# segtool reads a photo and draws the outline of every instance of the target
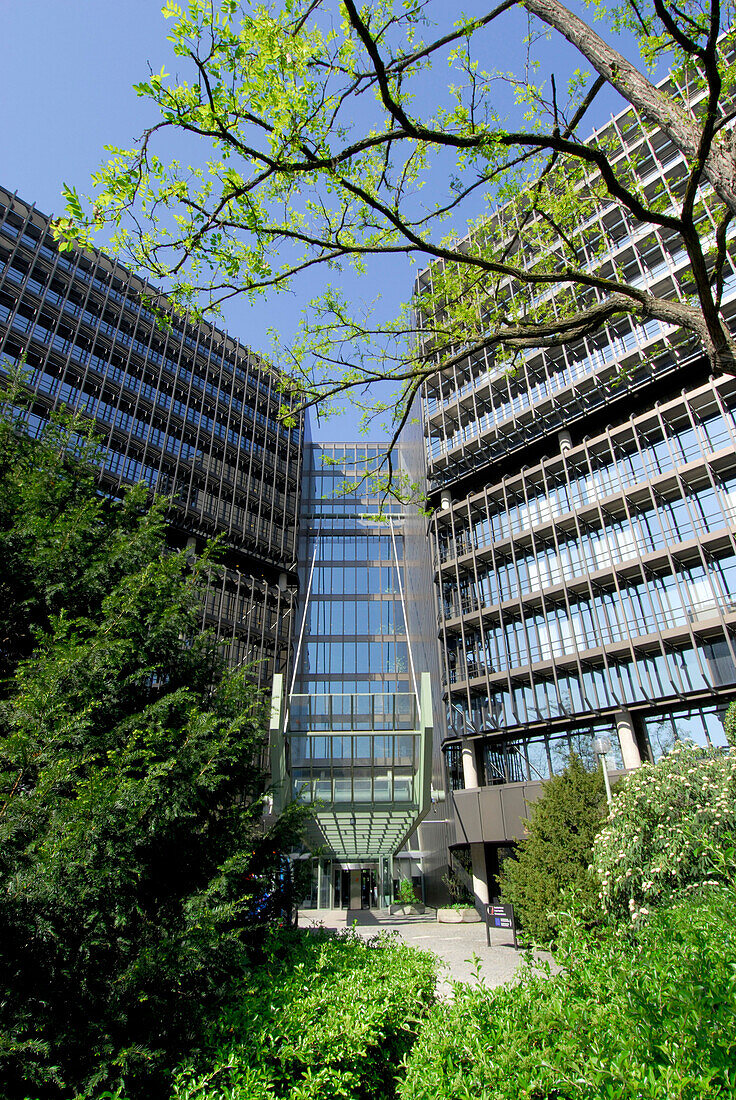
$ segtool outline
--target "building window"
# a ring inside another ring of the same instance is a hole
[[[655,763],[672,748],[678,740],[691,741],[704,748],[727,748],[727,743],[723,726],[723,721],[727,704],[723,703],[693,709],[683,708],[643,718],[643,723]]]
[[[495,740],[483,744],[481,757],[483,773],[483,785],[489,786],[504,783],[522,782],[527,779],[526,764],[523,753],[523,744]]]
[[[456,744],[446,746],[445,753],[450,790],[455,791],[464,789],[461,746]]]

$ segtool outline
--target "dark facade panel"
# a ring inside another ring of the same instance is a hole
[[[49,219],[8,192],[0,188],[0,373],[22,368],[33,400],[27,419],[29,431],[38,432],[54,409],[72,410],[92,421],[101,444],[100,481],[107,491],[119,493],[126,484],[144,481],[151,490],[171,496],[170,532],[173,545],[197,545],[202,538],[221,535],[227,563],[220,584],[208,591],[204,619],[226,643],[232,664],[253,663],[254,673],[263,684],[287,666],[296,589],[296,533],[301,471],[302,427],[286,428],[277,417],[283,399],[277,376],[248,348],[207,323],[193,323],[170,309],[163,295],[102,253],[81,251],[59,253],[51,235]]]

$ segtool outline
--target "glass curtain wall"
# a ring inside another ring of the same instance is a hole
[[[300,542],[300,583],[305,609],[297,650],[297,662],[290,707],[292,777],[303,801],[325,796],[330,784],[332,800],[408,799],[408,777],[402,770],[414,764],[413,732],[417,723],[417,707],[404,614],[404,507],[394,502],[383,502],[384,523],[377,519],[382,504],[365,483],[354,488],[356,470],[373,468],[382,448],[378,445],[338,444],[320,446],[312,444],[305,449]],[[380,760],[392,760],[397,767],[395,792],[390,791],[390,774]],[[306,731],[345,732],[348,736],[307,739]],[[384,731],[406,730],[408,735],[391,739]],[[356,771],[372,767],[373,776]]]
[[[713,377],[700,345],[685,332],[653,320],[616,317],[595,332],[565,346],[527,348],[510,369],[496,358],[494,344],[452,356],[424,385],[421,399],[432,519],[447,719],[446,764],[453,805],[477,808],[477,842],[516,838],[515,826],[490,827],[490,806],[523,794],[509,788],[558,775],[573,748],[588,746],[594,733],[609,737],[611,770],[634,769],[644,760],[656,761],[678,736],[721,749],[726,743],[722,717],[736,690],[736,382],[727,373]],[[679,236],[636,221],[615,199],[603,200],[592,218],[586,210],[574,232],[583,250],[595,239],[599,252],[587,254],[591,271],[612,263],[637,283],[675,301],[687,301],[693,272]],[[667,136],[627,109],[590,138],[632,167],[648,194],[675,201],[687,167]],[[736,326],[736,258],[730,248],[721,307],[727,325]],[[513,210],[499,207],[483,230],[519,238]],[[514,299],[521,316],[541,300],[504,282],[494,292]],[[671,75],[659,87],[685,101],[693,94],[685,74]],[[712,192],[706,185],[696,199],[705,221],[718,222]],[[520,247],[532,261],[536,230],[532,203]],[[418,276],[417,290],[432,286],[443,262],[439,260]],[[466,307],[476,310],[481,332],[486,304],[481,293]],[[428,358],[434,354],[431,322],[423,337]]]
[[[697,698],[704,701],[736,684],[736,538],[733,497],[736,480],[736,394],[733,380],[723,378],[683,394],[542,463],[511,474],[436,516],[446,678],[451,694],[451,725],[460,712],[478,727],[528,736],[530,726],[628,707],[644,711],[653,700]],[[640,739],[647,755],[658,751],[641,727]],[[612,477],[611,470],[621,470],[622,456],[627,456],[627,476]],[[710,734],[714,744],[726,744],[722,728]],[[576,495],[585,483],[586,497]]]
[[[382,450],[380,444],[307,444],[304,457],[299,554],[303,617],[295,645],[295,673],[291,687],[288,718],[289,767],[294,797],[338,808],[371,804],[408,804],[417,800],[414,788],[419,749],[416,674],[406,626],[405,507],[397,502],[379,499],[368,481],[359,482],[360,471],[375,469]],[[323,906],[347,905],[349,871],[328,860],[320,860],[314,887],[314,902]],[[387,869],[376,862],[360,869],[375,878],[376,888],[362,891],[361,902],[373,904],[388,897]]]

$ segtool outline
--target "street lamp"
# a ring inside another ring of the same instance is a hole
[[[610,740],[605,737],[598,737],[593,740],[593,751],[599,756],[603,773],[605,785],[607,801],[610,809],[612,802],[612,798],[610,782],[607,765],[606,758],[607,753],[611,751],[612,745]]]

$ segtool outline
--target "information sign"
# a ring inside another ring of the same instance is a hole
[[[486,924],[487,940],[488,946],[491,946],[491,930],[496,928],[499,929],[506,929],[512,932],[514,940],[514,947],[518,947],[517,940],[516,929],[513,906],[509,904],[504,904],[497,902],[485,905],[486,917]]]

